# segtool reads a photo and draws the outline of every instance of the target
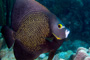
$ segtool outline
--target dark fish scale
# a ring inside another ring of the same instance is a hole
[[[26,46],[27,50],[32,51],[37,51],[41,49],[43,49],[39,46],[45,44],[46,40],[45,39],[48,35],[50,32],[49,23],[48,18],[45,16],[46,15],[41,12],[35,12],[33,13],[31,15],[31,13],[25,16],[25,17],[21,23],[21,24],[17,32],[16,31],[16,35],[15,38],[19,40],[20,40],[20,41],[24,46],[25,48]]]

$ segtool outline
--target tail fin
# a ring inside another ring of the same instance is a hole
[[[5,41],[9,49],[14,43],[14,40],[13,35],[14,31],[9,28],[10,27],[4,26],[3,26],[1,30],[2,33],[4,38],[5,38]]]

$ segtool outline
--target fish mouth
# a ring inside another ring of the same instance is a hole
[[[61,38],[57,36],[53,33],[53,34],[57,40],[61,40],[68,37],[68,36],[70,32],[70,30],[68,29],[65,30],[65,35]]]
[[[69,28],[68,30],[67,28],[65,31],[65,38],[67,38],[70,32]]]

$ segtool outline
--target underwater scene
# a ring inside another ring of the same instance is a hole
[[[90,60],[90,0],[0,0],[0,60]]]

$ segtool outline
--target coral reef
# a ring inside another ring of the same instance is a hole
[[[61,52],[55,55],[53,59],[54,60],[63,60],[61,59],[66,60],[90,60],[90,48],[88,49],[83,47],[79,47],[76,52],[75,54],[72,50],[69,50],[65,52]]]
[[[16,60],[14,56],[13,51],[12,49],[4,48],[6,49],[1,49],[0,52],[0,59],[3,60]]]
[[[89,53],[90,55],[90,50],[83,47],[79,47],[77,50],[76,54],[74,55],[73,56],[73,60],[90,60],[90,56]]]
[[[55,55],[53,59],[54,60],[69,60],[70,57],[73,53],[73,51],[69,50],[65,52],[61,52]]]
[[[3,60],[15,60],[14,53],[13,55],[13,50],[12,49],[8,49],[5,43],[4,38],[3,39],[1,32],[0,35],[0,59]]]
[[[74,47],[79,47],[77,50],[75,48],[75,51],[78,51],[75,53],[74,54],[73,49],[71,50],[64,51],[62,50],[66,48],[67,47],[63,47],[63,46],[58,49],[55,56],[54,56],[53,60],[83,60],[81,59],[86,60],[90,60],[90,47],[89,49],[83,48],[85,47],[80,47],[82,45],[78,45],[78,46],[74,44],[76,44],[76,42],[73,42],[72,46],[73,45],[74,45],[76,46]],[[4,48],[0,50],[0,56],[1,60],[16,60],[14,56],[13,51],[12,49]],[[47,60],[48,58],[48,53],[44,54],[46,53],[42,54],[36,59],[34,60]],[[71,47],[69,45],[68,45],[68,47]],[[67,46],[67,45],[66,44],[66,46]],[[86,44],[86,46],[87,46],[87,45]],[[60,50],[61,50],[61,51],[60,52]],[[60,53],[57,53],[58,52]],[[68,49],[69,49],[69,48],[68,48]]]

